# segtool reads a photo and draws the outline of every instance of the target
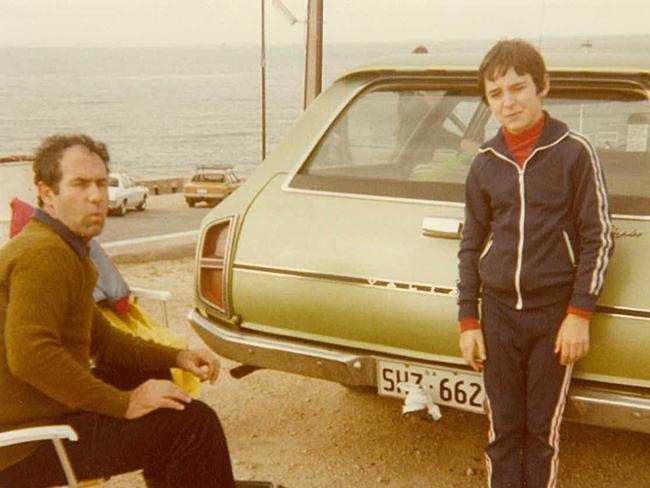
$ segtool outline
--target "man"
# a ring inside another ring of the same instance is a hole
[[[70,424],[79,434],[79,441],[66,445],[74,470],[80,479],[95,478],[141,469],[150,487],[234,487],[226,441],[218,418],[211,409],[166,379],[146,379],[157,371],[176,366],[213,383],[217,379],[219,366],[215,356],[206,350],[180,350],[146,342],[116,329],[105,320],[94,304],[92,294],[98,275],[88,255],[88,241],[102,232],[107,211],[107,176],[109,156],[105,146],[84,135],[58,135],[45,139],[35,155],[34,170],[40,208],[24,231],[0,249],[0,430],[55,423]],[[0,487],[65,485],[65,479],[51,443],[17,445],[0,449]],[[136,375],[125,383],[124,377],[119,377],[120,387],[110,384],[111,378],[100,379],[91,369],[91,360],[105,370],[131,368]]]
[[[559,450],[559,429],[573,364],[589,352],[589,321],[602,288],[605,272],[613,247],[604,177],[595,151],[588,140],[542,110],[542,101],[549,91],[549,78],[542,55],[530,44],[520,40],[499,41],[486,55],[478,71],[481,95],[502,126],[497,135],[480,148],[467,177],[465,223],[459,254],[459,293],[460,347],[466,361],[477,371],[483,370],[491,425],[487,457],[490,487],[554,487],[556,482]],[[482,301],[480,323],[477,305],[480,292]]]

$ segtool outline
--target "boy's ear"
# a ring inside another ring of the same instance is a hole
[[[542,89],[539,93],[539,96],[543,98],[544,97],[549,93],[550,87],[550,77],[548,73],[545,73],[544,76],[543,81],[544,85]]]

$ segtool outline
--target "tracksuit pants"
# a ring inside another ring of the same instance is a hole
[[[484,379],[488,403],[488,411],[490,423],[489,442],[487,449],[488,485],[493,488],[539,488],[551,488],[556,485],[559,455],[559,431],[572,369],[559,364],[559,355],[554,353],[557,332],[566,314],[566,302],[536,309],[524,310],[515,310],[488,296],[483,296],[481,320],[486,347],[487,359],[484,366]]]

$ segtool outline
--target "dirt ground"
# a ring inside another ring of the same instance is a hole
[[[379,397],[372,393],[350,390],[338,384],[272,371],[259,371],[239,380],[233,380],[226,371],[236,365],[232,361],[222,360],[222,375],[216,385],[204,387],[203,399],[218,412],[227,434],[236,478],[267,480],[292,488],[438,487],[442,488],[481,487],[487,483],[482,453],[486,443],[487,419],[480,415],[443,409],[443,418],[437,422],[417,417],[401,417],[401,402]],[[650,488],[650,436],[566,423],[563,427],[559,486],[563,488]],[[184,319],[192,303],[192,258],[119,265],[130,285],[171,290],[173,294],[169,309],[173,328],[195,345],[201,344]],[[111,488],[144,487],[141,476],[135,473],[112,478],[104,486]]]

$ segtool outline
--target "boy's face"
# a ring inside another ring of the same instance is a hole
[[[485,89],[488,105],[499,121],[510,133],[515,134],[521,133],[532,127],[542,115],[542,100],[549,91],[549,85],[548,76],[545,76],[544,87],[539,93],[530,74],[520,75],[511,67],[503,76],[498,77],[494,80],[485,79]]]

